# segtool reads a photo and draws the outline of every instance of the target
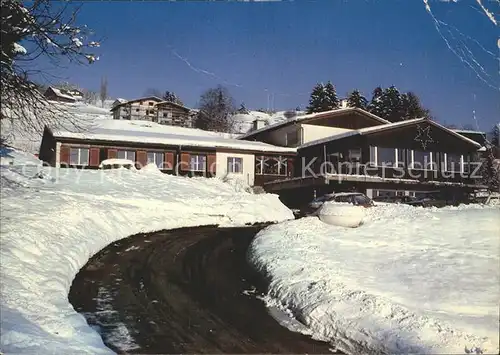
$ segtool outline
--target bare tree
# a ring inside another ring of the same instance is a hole
[[[101,80],[100,90],[100,94],[101,106],[104,107],[104,103],[105,101],[108,97],[108,82],[106,77],[102,77]]]
[[[227,132],[233,132],[234,128],[234,121],[231,116],[235,112],[234,101],[226,87],[219,86],[208,90],[201,95],[198,115],[195,121],[195,127],[212,131]]]
[[[88,27],[76,25],[79,9],[68,2],[56,2],[48,0],[37,0],[26,2],[15,0],[1,0],[1,101],[0,122],[2,126],[2,142],[8,142],[9,135],[13,132],[34,131],[41,132],[44,126],[56,124],[61,112],[61,105],[50,104],[34,81],[35,77],[47,79],[48,71],[38,70],[36,64],[38,59],[44,57],[54,66],[61,66],[66,63],[91,64],[100,58],[92,51],[101,44],[96,41],[89,41],[92,33]],[[9,129],[7,133],[5,128]]]
[[[99,95],[96,91],[88,90],[84,90],[83,93],[83,102],[94,105],[97,103],[99,96]]]

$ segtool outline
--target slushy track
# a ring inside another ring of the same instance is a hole
[[[158,353],[330,353],[328,344],[315,341],[304,335],[292,332],[281,326],[268,313],[263,302],[255,297],[255,287],[259,291],[265,290],[265,282],[246,262],[246,253],[251,240],[262,227],[256,226],[241,228],[218,228],[213,226],[165,231],[152,234],[134,236],[110,245],[90,260],[77,276],[70,291],[70,301],[77,311],[85,314],[90,325],[97,325],[106,345],[117,352]]]

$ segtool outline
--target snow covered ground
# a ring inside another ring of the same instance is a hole
[[[61,111],[57,113],[60,117],[55,121],[62,127],[68,127],[69,122],[74,122],[79,126],[87,123],[105,119],[107,120],[112,119],[111,113],[108,107],[103,108],[81,102],[71,103],[55,103],[54,101],[53,105],[57,105]],[[43,124],[26,131],[25,126],[20,125],[15,121],[6,120],[1,120],[1,136],[7,138],[9,144],[17,149],[35,154],[38,154],[43,133]]]
[[[125,169],[98,171],[41,167],[31,154],[2,150],[2,165],[0,169],[1,185],[0,235],[1,247],[0,277],[2,281],[0,290],[1,332],[0,348],[3,353],[49,353],[53,354],[88,353],[95,354],[110,353],[97,333],[88,326],[84,317],[76,312],[68,302],[68,292],[75,275],[91,256],[112,242],[134,234],[165,229],[212,224],[241,225],[248,223],[292,219],[294,214],[279,202],[277,195],[256,195],[245,192],[217,179],[185,178],[161,174],[155,169],[146,168],[136,172]]]
[[[266,300],[269,306],[278,306],[289,312],[308,327],[307,333],[311,333],[347,353],[499,353],[499,293],[500,275],[499,262],[500,208],[474,205],[436,209],[417,208],[404,205],[385,204],[369,209],[363,225],[355,229],[336,227],[323,223],[315,216],[268,227],[256,237],[249,252],[250,259],[258,269],[270,278],[270,288]]]

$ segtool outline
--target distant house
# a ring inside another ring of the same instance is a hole
[[[158,97],[152,96],[150,97],[145,97],[127,101],[113,106],[111,110],[113,114],[113,119],[122,120],[139,120],[156,121],[157,117],[157,111],[155,105],[163,100]]]
[[[156,104],[157,116],[157,123],[164,124],[174,126],[186,127],[190,128],[193,127],[193,117],[190,109],[184,106],[168,101],[164,101]]]
[[[165,101],[160,98],[154,96],[130,100],[116,99],[112,106],[113,118],[119,120],[145,120],[162,124],[189,128],[193,126],[194,116],[192,110],[182,105],[168,101]]]
[[[44,94],[44,95],[48,100],[53,101],[72,103],[76,102],[77,99],[69,93],[63,91],[59,89],[52,87],[48,87]]]
[[[116,107],[115,106],[123,104],[127,102],[127,100],[122,98],[117,98],[112,104],[112,108]]]
[[[72,90],[67,90],[66,93],[71,95],[72,96],[76,99],[82,99],[84,95],[85,94],[81,91],[77,89],[70,89]]]

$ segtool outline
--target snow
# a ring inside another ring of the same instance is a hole
[[[239,113],[235,114],[231,117],[235,122],[235,131],[239,133],[246,133],[250,131],[253,127],[253,122],[256,120],[260,120],[265,121],[268,125],[272,125],[276,123],[284,122],[288,120],[285,116],[286,111],[279,111],[275,113],[269,114],[264,112],[256,111],[249,111],[249,114]],[[297,110],[297,116],[305,113]]]
[[[69,103],[61,103],[51,102],[50,104],[57,108],[61,112],[56,112],[58,117],[52,121],[63,127],[70,125],[74,122],[78,126],[87,122],[92,122],[98,120],[111,119],[111,114],[108,109],[86,104],[81,102]],[[10,145],[20,150],[26,151],[35,154],[39,152],[43,131],[43,124],[35,126],[33,125],[28,129],[16,120],[12,121],[8,120],[0,120],[1,130],[1,136],[7,138]]]
[[[76,38],[72,38],[72,40],[75,46],[78,47],[82,47],[83,45],[82,41],[79,38],[75,37]]]
[[[76,98],[70,94],[66,93],[63,93],[60,89],[52,87],[49,88],[59,97],[74,100],[76,100]]]
[[[21,45],[17,43],[14,43],[14,52],[22,55],[26,55],[27,54],[27,50]]]
[[[321,112],[309,114],[304,114],[302,113],[297,116],[293,117],[289,119],[282,120],[259,129],[248,132],[239,138],[247,138],[259,133],[269,130],[277,128],[293,122],[293,123],[298,122],[307,123],[308,120],[325,116],[336,115],[348,112],[356,112],[361,113],[370,117],[374,119],[383,124],[388,124],[390,122],[362,109],[350,107],[340,108],[328,111]]]
[[[53,133],[55,137],[127,142],[191,146],[214,148],[219,148],[219,147],[253,151],[280,152],[294,153],[297,149],[286,147],[281,147],[259,142],[238,140],[230,137],[233,136],[227,133],[211,132],[197,129],[164,125],[147,121],[121,120],[100,120],[83,125],[77,129],[54,129]]]
[[[110,159],[106,159],[101,162],[99,166],[99,168],[101,168],[105,166],[119,165],[123,166],[124,165],[128,165],[132,167],[135,167],[135,162],[131,160],[127,159],[112,158]]]
[[[242,225],[249,223],[293,219],[293,214],[281,203],[276,195],[239,192],[219,179],[189,178],[160,174],[148,174],[125,169],[101,170],[60,169],[40,166],[41,161],[26,153],[3,149],[0,156],[8,156],[15,164],[0,167],[1,186],[0,227],[1,254],[0,273],[2,284],[0,291],[1,331],[0,347],[3,353],[72,353],[103,354],[112,353],[104,345],[101,338],[87,323],[83,315],[78,314],[68,302],[68,292],[75,275],[90,257],[114,241],[136,234],[182,227],[217,224],[224,226]],[[117,327],[117,334],[127,338],[127,330]],[[107,295],[103,289],[103,299]]]
[[[354,229],[331,226],[313,216],[272,226],[259,233],[248,252],[251,262],[270,279],[269,294],[265,297],[268,303],[289,311],[318,338],[327,338],[333,346],[349,354],[362,353],[499,353],[499,311],[498,307],[500,278],[499,261],[500,208],[476,205],[427,209],[395,204],[382,204],[367,209],[364,224]]]

